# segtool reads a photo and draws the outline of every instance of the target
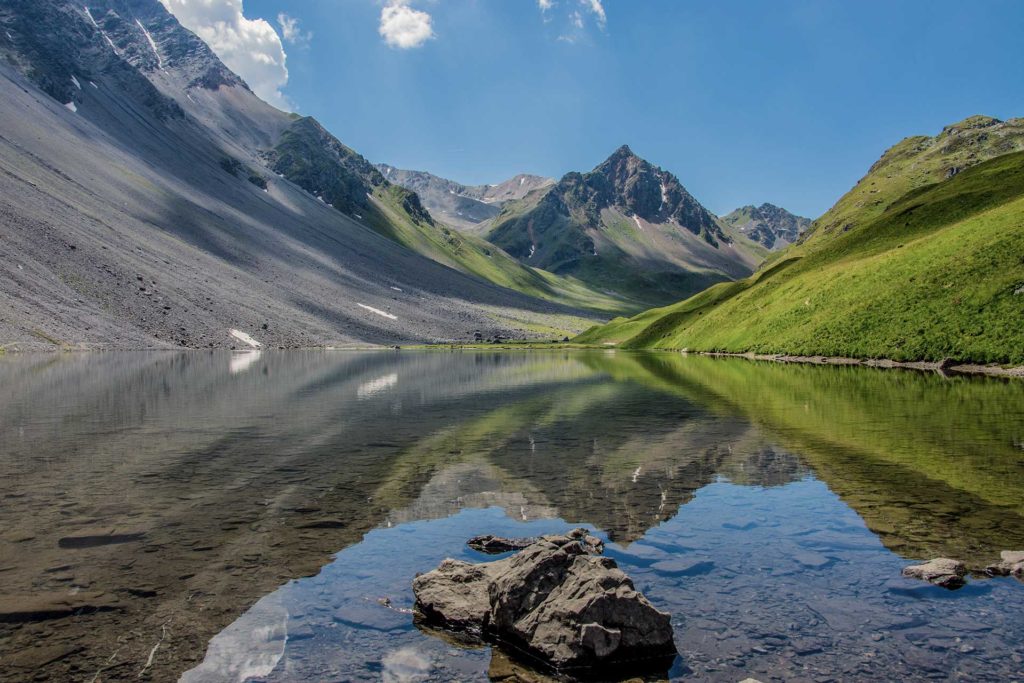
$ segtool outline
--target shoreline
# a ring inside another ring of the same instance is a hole
[[[984,364],[955,361],[947,358],[941,361],[898,361],[891,359],[867,359],[840,356],[773,354],[758,354],[751,352],[742,353],[730,352],[691,352],[700,355],[714,357],[728,357],[771,362],[821,365],[869,367],[879,369],[906,369],[927,372],[934,372],[948,376],[957,375],[967,375],[1009,378],[1024,378],[1024,366],[1003,367],[997,364]],[[682,354],[689,353],[683,349]]]
[[[571,342],[542,342],[538,341],[506,342],[498,343],[460,342],[396,345],[352,344],[260,349],[231,349],[227,348],[201,349],[167,347],[139,348],[86,348],[80,347],[48,348],[12,348],[0,345],[0,357],[39,354],[53,354],[171,352],[216,352],[243,353],[256,351],[364,351],[424,350],[531,351],[572,350],[591,350],[690,354],[719,358],[739,358],[748,360],[812,365],[853,366],[881,369],[899,369],[938,373],[947,376],[981,376],[1016,379],[1024,379],[1024,366],[1004,366],[993,363],[988,364],[956,361],[948,358],[940,361],[901,361],[885,358],[861,358],[841,356],[778,354],[761,354],[750,352],[691,351],[687,349],[622,349],[610,344],[600,346],[576,344]]]

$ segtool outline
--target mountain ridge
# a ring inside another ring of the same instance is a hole
[[[552,179],[529,174],[518,174],[500,183],[485,185],[467,185],[423,171],[403,170],[387,164],[377,164],[377,168],[390,181],[417,193],[426,208],[439,219],[460,231],[478,234],[486,229],[488,221],[498,215],[502,206],[507,202],[523,198],[531,191],[542,188],[554,183]]]
[[[704,351],[939,362],[945,359],[974,363],[1024,363],[1024,330],[1018,323],[1024,315],[1024,176],[1024,118],[1001,122],[989,117],[973,117],[945,128],[939,136],[909,138],[889,149],[858,183],[799,242],[782,251],[756,274],[737,282],[721,284],[675,304],[597,327],[577,337],[579,343]]]
[[[521,261],[562,274],[571,274],[592,285],[621,293],[648,303],[670,301],[719,281],[742,277],[750,273],[763,256],[759,247],[721,222],[686,190],[675,176],[635,155],[629,147],[624,144],[590,172],[568,172],[554,185],[506,204],[484,236]]]
[[[305,179],[292,164],[278,167],[298,183],[271,170],[269,160],[284,164],[287,149],[276,148],[284,136],[317,131],[315,121],[280,111],[259,99],[156,0],[88,0],[81,5],[65,0],[7,0],[0,8],[0,82],[5,139],[0,147],[5,254],[0,341],[12,348],[224,348],[240,344],[229,332],[237,329],[266,346],[286,347],[465,339],[475,334],[517,336],[555,333],[576,326],[588,312],[519,293],[469,273],[466,258],[520,286],[557,299],[564,287],[587,299],[584,288],[530,270],[480,244],[451,239],[421,215],[405,190],[390,187],[362,157],[348,158],[340,142],[328,160],[346,207],[332,208],[299,184]],[[383,234],[382,226],[415,232],[439,247],[432,260]]]
[[[738,208],[721,218],[723,222],[732,226],[748,237],[769,249],[775,250],[783,248],[796,241],[799,237],[811,225],[811,220],[791,213],[785,209],[766,202],[759,206],[747,205]]]

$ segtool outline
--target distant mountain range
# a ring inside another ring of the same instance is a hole
[[[590,172],[569,172],[559,182],[507,203],[492,221],[483,236],[524,263],[580,279],[590,286],[650,303],[670,302],[714,283],[745,276],[762,260],[765,250],[723,222],[701,205],[682,185],[675,176],[638,157],[625,145]]]
[[[796,241],[799,237],[811,225],[811,219],[798,216],[770,203],[764,203],[759,206],[747,205],[737,209],[722,218],[723,222],[733,227],[752,240],[771,250],[778,250]]]
[[[676,304],[615,321],[582,334],[577,342],[635,347],[884,359],[1024,364],[1024,217],[1024,120],[974,116],[944,128],[938,135],[910,137],[891,147],[847,194],[809,227],[792,247],[777,253],[757,273],[740,281],[718,285]]]
[[[487,222],[499,214],[502,207],[506,202],[521,199],[533,191],[554,184],[552,179],[526,174],[519,174],[499,184],[469,186],[422,171],[401,170],[383,163],[376,166],[388,180],[417,193],[424,206],[438,219],[461,231],[479,233]]]

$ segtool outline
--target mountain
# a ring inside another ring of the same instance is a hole
[[[931,137],[909,138],[887,151],[866,176],[809,230],[799,243],[782,252],[766,267],[743,281],[718,285],[680,303],[594,328],[577,338],[580,342],[642,347],[938,361],[944,358],[973,362],[1023,363],[1024,357],[1024,255],[1024,150],[1024,127],[1024,118],[1005,121],[973,116]]]
[[[722,218],[723,222],[733,227],[752,240],[769,249],[778,250],[794,242],[812,224],[810,219],[794,215],[784,209],[768,203],[759,206],[747,205],[737,209]]]
[[[425,207],[441,221],[460,231],[478,233],[485,227],[488,221],[498,215],[504,203],[523,198],[532,191],[546,187],[554,183],[551,179],[533,175],[521,174],[496,185],[467,186],[426,172],[399,169],[385,164],[378,164],[377,168],[391,182],[417,193]]]
[[[0,4],[0,207],[3,254],[0,262],[0,344],[23,348],[227,347],[241,343],[234,329],[272,347],[465,339],[476,333],[516,335],[571,329],[583,321],[579,309],[537,300],[493,282],[552,299],[616,306],[609,297],[595,297],[581,284],[525,267],[481,240],[466,239],[433,220],[414,194],[387,181],[370,163],[341,143],[313,119],[279,111],[262,100],[156,0],[3,0]]]
[[[1024,121],[1020,118],[1003,121],[988,116],[976,115],[945,127],[937,136],[915,136],[907,138],[887,150],[862,179],[827,212],[816,221],[803,237],[805,241],[827,240],[841,233],[853,230],[879,216],[895,201],[912,190],[948,179],[962,171],[986,160],[1015,151],[1024,150]]]
[[[636,156],[626,145],[589,173],[568,172],[558,183],[506,204],[484,236],[489,240],[523,262],[560,274],[570,274],[597,288],[632,298],[645,304],[670,302],[714,283],[748,275],[764,254],[764,250],[724,224],[698,202],[673,175]]]

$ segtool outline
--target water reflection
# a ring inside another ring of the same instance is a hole
[[[0,652],[11,665],[0,671],[0,680],[21,680],[39,670],[60,681],[113,668],[136,676],[154,652],[147,674],[163,680],[193,668],[192,676],[301,678],[325,667],[320,630],[274,589],[290,579],[317,574],[340,548],[339,560],[369,548],[363,536],[417,530],[432,554],[414,553],[416,543],[385,540],[373,561],[394,571],[368,573],[367,582],[388,583],[397,605],[409,585],[394,548],[414,573],[459,550],[467,535],[508,529],[515,536],[576,521],[597,527],[641,574],[669,554],[687,553],[739,574],[743,565],[724,559],[738,542],[749,563],[776,576],[782,561],[765,548],[806,553],[792,583],[803,582],[823,557],[833,573],[848,532],[833,528],[850,513],[881,562],[849,579],[850,585],[883,581],[907,558],[953,555],[983,566],[1003,549],[1024,547],[1024,431],[1024,391],[1021,384],[847,368],[794,367],[662,354],[588,353],[258,353],[246,354],[113,354],[0,359],[0,460],[0,563],[5,621],[0,627]],[[364,671],[398,680],[441,665],[468,680],[487,670],[490,653],[462,653],[461,670],[434,643],[411,632],[408,644],[390,631],[337,626],[375,656]],[[788,544],[755,513],[757,501],[788,505],[810,481],[823,501],[806,520],[804,543]],[[732,642],[709,625],[714,616],[669,587],[693,579],[652,570],[650,589],[672,607],[703,615],[681,633]],[[722,544],[695,532],[694,509],[715,517]],[[363,601],[379,592],[338,580],[332,586]],[[722,485],[729,503],[708,510],[699,501]],[[39,606],[65,605],[75,615],[45,619]],[[238,654],[254,623],[260,630],[259,646]],[[447,541],[438,536],[446,521],[457,520]],[[252,604],[248,626],[230,626]],[[709,657],[697,648],[688,657]]]

